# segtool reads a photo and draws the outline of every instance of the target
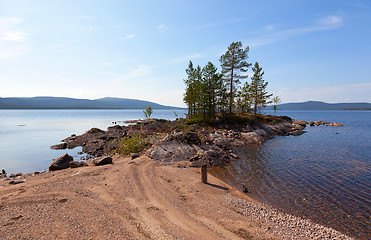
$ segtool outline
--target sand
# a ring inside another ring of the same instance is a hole
[[[200,169],[182,168],[163,166],[147,157],[143,156],[133,160],[126,158],[115,158],[113,164],[102,166],[92,166],[63,170],[27,177],[26,182],[11,186],[8,180],[0,181],[0,239],[214,239],[335,239],[351,239],[333,230],[322,227],[303,231],[299,228],[279,224],[271,219],[272,215],[287,222],[290,215],[284,214],[256,202],[246,194],[229,186],[211,175],[207,176],[209,184],[200,183]],[[297,218],[294,222],[307,221],[310,226],[315,225],[309,221]]]

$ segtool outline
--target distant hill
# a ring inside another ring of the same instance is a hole
[[[317,101],[306,101],[308,102],[294,103],[289,103],[277,105],[277,109],[282,110],[371,110],[371,103],[334,103],[334,104]],[[268,105],[267,109],[273,109],[273,107]]]
[[[31,98],[0,98],[0,109],[144,109],[150,105],[153,109],[181,109],[176,107],[166,106],[151,102],[147,101],[133,99],[121,98],[103,98],[94,100],[84,99],[80,99],[57,97],[35,97]]]

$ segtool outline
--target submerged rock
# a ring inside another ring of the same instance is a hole
[[[57,158],[51,163],[49,167],[49,171],[53,171],[60,170],[64,169],[69,168],[69,164],[72,160],[73,162],[73,157],[72,157],[66,153]]]

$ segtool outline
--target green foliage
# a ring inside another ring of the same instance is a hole
[[[242,42],[233,42],[228,48],[225,54],[220,57],[221,69],[221,73],[219,73],[216,67],[209,61],[202,69],[200,66],[194,67],[192,61],[190,61],[186,70],[187,77],[184,81],[186,88],[184,96],[184,101],[188,107],[188,125],[193,123],[211,125],[216,123],[216,115],[220,114],[223,119],[228,111],[230,117],[237,113],[245,114],[253,111],[255,118],[258,112],[272,101],[268,101],[272,95],[266,92],[266,88],[268,83],[263,80],[264,73],[258,63],[256,62],[253,69],[254,74],[251,79],[251,82],[246,81],[242,87],[239,88],[240,80],[249,77],[245,73],[251,65],[247,61],[249,48],[242,48]]]
[[[277,105],[280,104],[281,100],[279,97],[280,96],[275,96],[272,100],[273,102],[273,106],[274,112],[276,115]]]
[[[222,68],[223,79],[226,83],[226,86],[228,90],[229,100],[229,105],[228,103],[229,110],[229,114],[232,115],[232,111],[234,107],[234,99],[237,93],[237,89],[239,82],[240,84],[240,79],[247,78],[247,75],[241,74],[248,70],[248,66],[252,65],[245,60],[248,58],[249,46],[244,49],[242,47],[242,42],[232,42],[228,48],[227,52],[220,57],[221,68]]]
[[[131,153],[138,153],[145,149],[148,145],[148,142],[146,138],[140,135],[133,135],[131,136],[126,136],[123,138],[121,140],[118,145],[117,152],[122,155],[127,155]]]
[[[253,68],[252,69],[254,73],[252,78],[250,89],[252,103],[254,107],[253,108],[254,116],[256,117],[258,109],[260,110],[260,109],[264,107],[269,103],[271,103],[272,102],[268,100],[272,95],[273,94],[268,94],[265,89],[266,89],[268,82],[265,82],[263,79],[264,72],[257,62],[256,62]]]
[[[151,107],[152,106],[148,106],[143,112],[145,116],[145,118],[149,119],[153,111]]]

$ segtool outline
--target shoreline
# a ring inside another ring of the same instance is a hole
[[[27,177],[27,182],[13,186],[4,181],[0,182],[1,210],[0,225],[6,239],[25,237],[29,239],[35,239],[42,236],[65,238],[75,237],[81,239],[88,237],[104,239],[144,239],[148,238],[221,239],[313,239],[317,238],[328,239],[335,237],[339,239],[353,239],[336,231],[314,223],[309,220],[294,217],[257,202],[242,192],[230,186],[209,173],[209,184],[200,183],[200,169],[165,166],[144,156],[132,160],[128,158],[114,158],[113,164],[95,167],[71,168]]]
[[[335,231],[337,235],[339,233],[335,230],[328,230],[331,228],[324,227],[322,225],[319,225],[310,221],[311,220],[304,220],[299,217],[299,218],[284,213],[278,210],[274,209],[270,206],[267,207],[267,204],[262,203],[258,203],[257,199],[253,199],[249,196],[245,194],[240,191],[233,188],[235,193],[236,191],[239,192],[237,195],[243,198],[234,199],[229,197],[225,199],[226,203],[230,205],[232,204],[232,208],[237,212],[243,215],[245,214],[246,216],[246,211],[240,206],[250,206],[251,208],[251,203],[253,202],[258,205],[252,207],[257,209],[252,213],[260,212],[258,211],[263,211],[263,216],[267,211],[271,211],[268,217],[271,218],[271,216],[275,216],[277,221],[277,216],[288,216],[285,221],[287,220],[288,222],[286,225],[282,226],[277,226],[280,225],[276,221],[276,223],[269,221],[272,219],[259,219],[262,221],[268,221],[267,223],[270,227],[264,230],[276,229],[274,233],[274,236],[278,231],[279,235],[281,235],[282,239],[289,238],[293,238],[294,235],[299,233],[289,233],[292,235],[284,235],[286,234],[284,233],[289,231],[287,230],[276,230],[282,228],[287,228],[287,226],[291,226],[290,229],[294,225],[290,225],[290,221],[294,221],[295,226],[298,226],[299,223],[303,224],[302,219],[304,222],[304,226],[313,226],[315,227],[312,228],[316,230],[309,230],[305,227],[303,231],[311,232],[315,232],[326,231],[321,233],[324,234],[330,234],[329,237]],[[259,136],[254,135],[255,139],[252,141],[255,143],[260,141],[264,141],[272,137],[266,135],[266,132],[261,133],[261,131]],[[318,121],[317,123],[306,123],[309,125],[319,125],[328,124],[330,123],[322,122]],[[293,128],[288,131],[292,132],[299,131],[300,135],[301,134],[304,127],[302,129],[298,128]],[[231,189],[232,187],[227,184],[222,180],[219,177],[218,180],[223,183],[220,185],[227,186],[229,186],[226,188]],[[19,179],[31,177],[34,177],[29,174],[24,174],[24,176],[18,176],[17,178]],[[228,132],[225,134],[222,132],[221,136],[222,135],[227,135],[230,136],[230,134],[235,135],[235,133],[233,132]],[[135,160],[131,161],[129,161],[128,164],[135,164]],[[301,237],[297,239],[303,239],[304,233],[299,234]],[[176,166],[180,167],[179,162],[177,162],[177,164],[172,166],[172,167]],[[217,140],[225,140],[224,137],[220,137],[222,138],[216,139]],[[300,122],[296,122],[296,126],[300,125]],[[48,172],[47,174],[51,173],[54,177],[54,172]],[[351,239],[353,238],[349,238],[345,237],[346,238],[339,238],[342,239]],[[242,232],[238,233],[244,235],[244,231],[243,230]],[[191,169],[193,168],[189,169],[193,171],[197,171],[199,170]],[[196,159],[196,161],[202,160],[202,156],[201,159]],[[256,218],[260,214],[255,214]],[[233,151],[229,150],[232,155]],[[30,174],[32,175],[39,175],[37,174]],[[236,203],[235,204],[235,199],[238,202]],[[246,198],[248,198],[247,202],[246,203]],[[74,138],[77,136],[71,136]],[[162,165],[164,165],[164,162],[162,162]],[[185,165],[181,165],[182,168]],[[20,184],[21,187],[24,184]],[[226,199],[229,199],[228,202]],[[151,160],[155,162],[157,161]],[[275,239],[277,238],[273,238],[271,239]],[[317,227],[320,226],[322,226],[322,227]],[[261,138],[258,137],[261,136]],[[306,222],[309,221],[309,223]],[[259,133],[259,128],[258,131]],[[22,183],[24,182],[19,182]],[[279,214],[276,213],[278,212]],[[314,234],[313,237],[315,236]]]

